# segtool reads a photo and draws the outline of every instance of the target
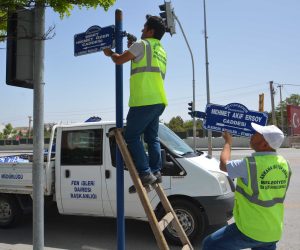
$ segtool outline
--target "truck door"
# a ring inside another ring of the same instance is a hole
[[[111,137],[106,139],[109,146],[105,147],[105,155],[106,161],[105,168],[106,172],[105,179],[106,183],[103,189],[103,199],[109,201],[109,203],[104,201],[105,216],[116,216],[117,203],[116,176],[117,175],[116,168],[116,158],[115,160],[116,152],[116,143],[114,137]],[[124,192],[125,212],[125,216],[133,218],[146,218],[146,215],[139,198],[137,194],[129,194],[129,187],[133,185],[128,169],[124,165]],[[170,176],[163,176],[163,187],[167,194],[170,189]],[[147,194],[150,200],[154,206],[157,205],[157,195],[155,191],[152,191]],[[105,126],[106,134],[108,134],[110,130],[114,126]],[[154,197],[156,199],[153,203]],[[106,194],[104,190],[105,190],[106,188]]]
[[[71,128],[63,128],[58,135],[58,141],[61,141],[60,150],[57,150],[56,167],[59,165],[60,171],[56,171],[57,200],[59,211],[66,214],[103,215],[101,188],[101,182],[103,163],[103,129],[98,127],[98,128],[89,127]]]

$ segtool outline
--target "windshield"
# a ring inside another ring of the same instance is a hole
[[[164,125],[160,123],[159,128],[159,137],[162,143],[169,147],[168,148],[168,149],[177,154],[182,155],[182,156],[187,154],[194,153],[193,149],[186,144],[183,140],[172,131]]]

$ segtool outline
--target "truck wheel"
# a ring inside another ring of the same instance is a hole
[[[206,227],[206,223],[205,214],[196,205],[191,202],[187,200],[181,199],[175,199],[170,201],[173,208],[186,234],[191,242],[194,242],[197,238],[201,238],[204,233]],[[181,244],[181,242],[176,232],[171,222],[165,230],[164,229],[164,234],[166,238],[169,242],[177,245]],[[158,212],[158,219],[160,220],[165,214],[164,208],[160,208]]]
[[[3,228],[8,228],[17,225],[20,220],[22,215],[22,211],[17,201],[14,196],[8,195],[0,195],[0,227]]]

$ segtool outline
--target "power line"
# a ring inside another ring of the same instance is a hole
[[[283,84],[275,83],[276,85],[289,86],[296,86],[300,87],[300,84]]]

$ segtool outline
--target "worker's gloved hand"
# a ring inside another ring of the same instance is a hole
[[[106,56],[110,56],[114,53],[113,52],[110,48],[107,48],[103,49],[103,51]]]
[[[128,39],[127,42],[127,48],[128,48],[135,42],[132,40]]]
[[[129,48],[133,43],[137,41],[137,38],[133,35],[128,33],[127,36],[127,48]]]

